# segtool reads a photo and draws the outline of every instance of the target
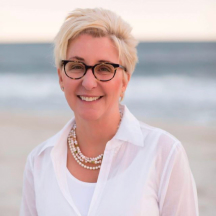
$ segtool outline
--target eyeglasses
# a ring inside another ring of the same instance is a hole
[[[104,63],[96,64],[93,66],[89,66],[85,64],[82,62],[66,60],[62,60],[62,64],[64,68],[65,73],[69,78],[77,80],[82,78],[86,74],[87,70],[91,68],[94,76],[97,80],[105,82],[110,80],[113,79],[116,73],[117,68],[122,68],[125,72],[126,70],[126,68],[125,67],[120,65],[121,64],[108,63]]]

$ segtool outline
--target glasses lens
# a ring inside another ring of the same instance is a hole
[[[108,64],[99,64],[101,65],[97,65],[94,70],[95,72],[95,76],[100,80],[108,80],[113,78],[115,72],[115,68],[112,65]]]
[[[67,75],[72,78],[79,78],[83,76],[85,72],[85,67],[82,63],[72,62],[68,62],[65,66],[65,70]]]

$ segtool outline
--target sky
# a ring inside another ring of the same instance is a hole
[[[89,8],[100,7],[112,10],[118,14],[133,27],[133,33],[136,38],[142,41],[216,41],[216,0],[105,0],[61,0],[57,1],[45,0],[39,0],[35,1],[29,0],[0,0],[0,43],[33,42],[51,42],[57,33],[67,14],[76,8]]]

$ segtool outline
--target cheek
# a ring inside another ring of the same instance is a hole
[[[114,80],[117,82],[115,82],[108,88],[111,89],[112,94],[113,96],[118,98],[120,96],[122,89],[122,79]]]
[[[64,88],[69,91],[72,91],[74,88],[75,90],[75,88],[79,82],[79,80],[75,80],[71,79],[64,74],[63,78],[62,76],[63,80]]]
[[[71,80],[66,80],[65,79],[64,84],[66,90],[70,90],[74,88],[73,87],[74,85],[69,81]]]
[[[67,76],[66,79],[64,81],[64,90],[65,96],[68,102],[74,100],[74,99],[76,95],[77,85],[79,81],[70,79]]]

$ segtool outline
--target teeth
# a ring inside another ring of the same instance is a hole
[[[88,97],[80,96],[81,99],[85,101],[94,101],[100,98],[101,97]]]

